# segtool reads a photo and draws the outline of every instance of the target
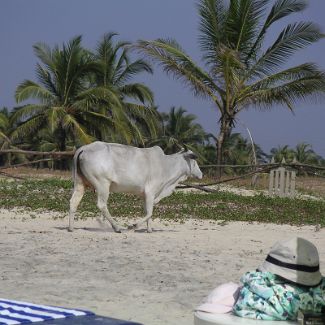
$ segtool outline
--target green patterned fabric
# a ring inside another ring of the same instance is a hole
[[[306,311],[320,312],[322,307],[325,306],[325,278],[323,278],[321,283],[316,287],[304,287],[296,285],[292,283],[286,283],[285,280],[269,272],[248,272],[240,278],[243,286],[240,291],[238,299],[233,308],[234,315],[249,318],[265,320],[296,320],[299,309]]]

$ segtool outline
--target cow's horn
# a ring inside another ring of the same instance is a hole
[[[183,153],[185,150],[185,148],[180,145],[181,144],[176,143],[176,146],[179,147],[180,151],[177,153]]]

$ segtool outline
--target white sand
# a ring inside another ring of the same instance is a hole
[[[315,233],[314,227],[296,227],[265,224],[231,223],[222,226],[215,222],[190,220],[184,224],[170,223],[154,221],[154,231],[151,235],[143,232],[116,234],[101,228],[95,219],[86,221],[76,221],[76,230],[73,234],[66,231],[67,218],[54,220],[49,213],[40,213],[33,219],[22,212],[10,212],[6,210],[0,210],[0,252],[1,260],[0,285],[1,297],[39,303],[88,309],[102,315],[141,322],[150,325],[193,325],[193,308],[216,286],[226,281],[237,281],[245,271],[256,268],[267,254],[268,250],[277,239],[298,235],[310,240],[318,246],[323,263],[321,267],[325,274],[325,229]]]

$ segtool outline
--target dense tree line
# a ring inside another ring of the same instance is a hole
[[[142,142],[132,141],[128,142],[127,139],[123,139],[123,133],[119,135],[118,142],[133,145],[147,147],[155,145],[162,147],[165,153],[168,154],[176,152],[185,146],[196,152],[200,163],[206,165],[211,164],[215,164],[217,152],[216,149],[215,138],[212,134],[206,133],[201,125],[196,122],[196,116],[192,114],[188,114],[185,109],[172,107],[169,113],[160,112],[155,110],[156,123],[155,137],[147,136],[146,131],[142,135]],[[280,162],[284,159],[289,163],[295,160],[301,163],[318,166],[325,166],[325,159],[314,151],[310,144],[302,143],[297,144],[296,147],[291,148],[287,145],[280,146],[272,148],[269,153],[264,152],[260,146],[256,144],[252,144],[250,140],[239,133],[232,132],[230,136],[225,143],[224,150],[224,160],[225,164],[234,165],[243,165],[256,163],[261,164],[270,162],[273,156],[275,162]],[[39,130],[32,135],[27,136],[22,142],[11,140],[10,135],[16,130],[12,124],[14,112],[10,113],[5,107],[0,112],[0,138],[1,148],[14,148],[43,151],[51,151],[60,149],[55,140],[55,136],[46,128]],[[0,156],[0,165],[20,163],[25,162],[27,158],[23,155],[18,154],[10,155],[10,162],[7,155]],[[78,145],[72,139],[68,138],[66,145],[66,150],[72,150]],[[233,169],[229,167],[224,170],[226,174],[241,173],[248,169]],[[103,138],[99,135],[96,140],[115,141],[118,135],[113,128],[114,138]]]

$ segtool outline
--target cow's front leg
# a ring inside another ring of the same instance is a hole
[[[151,219],[153,211],[154,197],[151,195],[146,195],[145,198],[144,206],[145,210],[145,217],[131,227],[133,229],[139,229],[139,228],[142,224],[146,222],[147,224],[147,229],[148,233],[151,233],[152,231],[151,224]]]
[[[152,218],[150,217],[147,221],[147,232],[150,233],[152,232],[152,228],[151,224],[152,222]]]

